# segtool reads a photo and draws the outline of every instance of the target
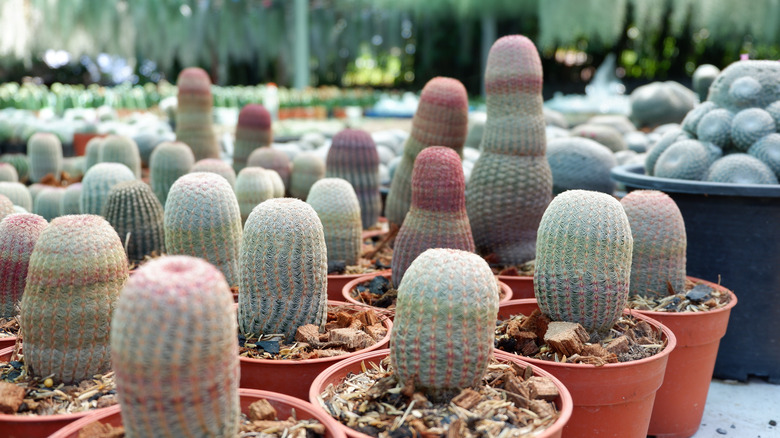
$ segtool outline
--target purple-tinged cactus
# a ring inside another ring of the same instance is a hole
[[[196,160],[207,158],[219,158],[220,151],[218,141],[212,125],[212,105],[211,81],[205,70],[197,67],[190,67],[182,70],[178,77],[177,83],[178,89],[178,105],[176,115],[176,140],[187,144],[191,149]]]
[[[231,187],[235,187],[236,179],[236,174],[231,165],[221,159],[213,158],[207,158],[195,162],[190,172],[210,172],[221,176],[227,180]]]
[[[344,261],[347,266],[357,265],[362,251],[362,227],[360,205],[354,190],[348,181],[340,178],[323,178],[313,184],[306,201],[316,212],[322,224],[327,250],[327,258],[328,262],[339,261]]]
[[[163,224],[164,218],[163,207],[148,185],[139,179],[117,183],[109,192],[102,214],[115,229],[121,240],[130,261],[140,262],[148,255],[165,253],[164,229]]]
[[[362,227],[366,229],[375,225],[378,221],[382,208],[382,204],[380,191],[379,168],[380,161],[376,146],[370,134],[362,130],[346,129],[334,135],[326,160],[326,178],[342,178],[351,184],[357,196],[360,206]]]
[[[163,142],[156,147],[152,153],[150,159],[150,184],[155,194],[163,206],[165,204],[170,188],[177,179],[183,175],[189,173],[194,165],[195,161],[192,151],[186,144],[179,142]]]
[[[272,123],[270,114],[266,108],[259,104],[247,104],[240,111],[236,128],[233,161],[233,167],[236,173],[247,166],[247,162],[248,158],[253,151],[259,148],[270,146],[273,141],[272,127]]]
[[[270,170],[275,170],[282,179],[285,189],[289,189],[290,185],[290,176],[292,168],[292,164],[290,159],[286,153],[278,149],[271,147],[264,147],[255,150],[251,153],[247,161],[247,166],[260,167]]]
[[[29,213],[21,213],[8,215],[0,221],[0,318],[14,317],[17,313],[16,308],[23,294],[26,282],[29,260],[38,237],[49,223],[41,216]]]
[[[30,178],[32,182],[39,182],[44,177],[49,174],[53,175],[55,180],[59,181],[62,168],[63,153],[61,141],[54,133],[39,132],[32,135],[28,141],[27,148],[27,153],[30,163]]]

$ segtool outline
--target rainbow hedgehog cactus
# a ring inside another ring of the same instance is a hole
[[[150,188],[146,183],[140,180],[132,180],[119,183],[110,190],[102,214],[114,228],[120,237],[130,260],[134,262],[140,262],[148,255],[165,253],[164,229],[163,224],[164,218],[163,207]]]
[[[178,89],[178,106],[176,114],[176,140],[185,143],[191,148],[196,160],[207,158],[219,158],[220,151],[218,141],[212,125],[212,105],[211,81],[205,70],[197,67],[190,67],[182,70],[178,77],[177,83]]]
[[[259,104],[247,104],[240,111],[236,128],[233,162],[233,169],[237,174],[247,165],[247,161],[251,153],[258,148],[270,146],[273,141],[272,126],[271,115],[265,107]]]
[[[360,204],[353,188],[346,180],[339,178],[323,178],[312,186],[306,201],[316,212],[322,224],[326,243],[328,261],[344,261],[347,266],[357,265],[362,251],[362,228]]]
[[[367,229],[375,225],[378,221],[382,207],[381,195],[379,190],[380,184],[379,167],[380,161],[375,142],[370,135],[365,131],[353,129],[346,129],[334,135],[326,160],[326,178],[341,178],[352,184],[360,205],[362,228]]]
[[[35,244],[42,231],[48,226],[48,222],[41,216],[29,213],[10,214],[4,219],[0,220],[0,318],[14,317],[17,313],[16,308],[23,294],[26,282],[29,262]]]
[[[181,142],[163,142],[155,148],[150,157],[150,184],[155,194],[163,206],[165,204],[170,188],[177,179],[183,175],[189,173],[195,162],[194,156],[191,149],[185,144]]]
[[[35,183],[41,181],[47,174],[52,174],[56,181],[60,180],[62,168],[63,157],[63,153],[61,141],[55,134],[46,132],[37,132],[31,136],[28,141],[27,148],[29,159],[29,172],[30,180]]]

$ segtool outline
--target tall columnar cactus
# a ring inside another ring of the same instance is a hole
[[[23,184],[19,182],[0,182],[0,195],[3,195],[9,198],[13,204],[24,208],[28,211],[33,211],[33,203],[32,196],[28,188]]]
[[[344,261],[347,266],[357,265],[362,251],[362,228],[360,204],[353,188],[346,180],[339,178],[324,178],[319,180],[312,186],[306,201],[316,212],[322,224],[326,243],[328,261]]]
[[[102,137],[94,137],[88,141],[85,147],[85,154],[86,160],[84,172],[85,172],[100,161],[101,150],[104,138]]]
[[[392,280],[395,287],[400,285],[406,271],[416,258],[429,248],[448,248],[476,252],[465,204],[465,182],[460,158],[455,151],[445,147],[430,147],[423,150],[418,156],[415,162],[412,177],[412,204],[396,238],[391,266],[392,270]]]
[[[270,146],[273,140],[271,116],[267,109],[263,106],[259,104],[247,104],[240,111],[236,128],[233,161],[233,167],[236,173],[246,167],[248,158],[253,151],[259,148]]]
[[[486,369],[494,343],[494,331],[498,308],[497,284],[491,270],[485,261],[475,254],[459,250],[438,248],[425,251],[410,266],[398,290],[396,311],[390,343],[390,358],[400,381],[406,385],[410,383],[432,395],[439,397],[457,394],[460,389],[478,384]]]
[[[125,165],[118,163],[98,163],[87,171],[82,181],[82,190],[80,200],[80,210],[82,214],[94,214],[98,215],[102,214],[103,206],[108,196],[110,189],[115,185],[121,182],[134,180],[135,176],[131,170]]]
[[[99,162],[111,162],[124,164],[133,172],[136,178],[141,178],[141,160],[139,151],[137,145],[133,139],[129,137],[117,135],[109,135],[102,141],[102,145],[99,150]]]
[[[191,149],[185,144],[180,142],[163,142],[156,147],[152,153],[150,159],[150,184],[155,194],[160,201],[162,205],[165,205],[168,193],[170,188],[177,179],[183,175],[189,173],[195,162],[194,156]]]
[[[421,93],[419,105],[413,118],[411,132],[404,146],[402,158],[394,174],[385,205],[385,215],[391,224],[401,225],[410,207],[412,194],[411,181],[414,162],[418,154],[427,146],[444,146],[454,149],[461,157],[466,138],[468,125],[468,97],[464,86],[458,80],[444,77],[436,77],[427,82]]]
[[[320,156],[313,152],[304,152],[297,155],[292,162],[292,168],[290,178],[289,192],[291,196],[303,200],[307,198],[311,186],[318,180],[325,176],[325,162]]]
[[[42,178],[48,174],[52,174],[58,182],[61,175],[63,155],[62,145],[59,139],[55,134],[44,132],[39,132],[32,135],[28,141],[27,148],[30,164],[30,178],[32,182],[39,182]]]
[[[536,231],[542,216],[552,196],[552,176],[546,155],[546,140],[544,116],[542,106],[542,69],[538,53],[532,41],[520,34],[499,38],[489,52],[485,75],[487,120],[481,146],[482,153],[475,163],[471,173],[467,190],[466,204],[477,251],[482,255],[494,254],[502,265],[514,265],[523,263],[534,258],[536,241]]]
[[[655,298],[661,298],[669,294],[670,287],[676,294],[684,292],[686,276],[686,249],[687,243],[685,225],[682,215],[674,200],[665,193],[654,190],[637,190],[631,192],[620,200],[628,219],[633,237],[633,248],[630,281],[630,295],[638,295]]]
[[[178,105],[176,115],[176,140],[185,143],[191,148],[196,160],[207,158],[219,158],[220,151],[218,141],[212,125],[212,104],[211,81],[208,75],[203,69],[196,67],[192,67],[183,69],[178,77],[177,83],[178,89]]]
[[[18,173],[16,169],[13,165],[4,162],[0,162],[0,182],[19,182],[19,177]]]
[[[379,172],[380,161],[376,145],[369,133],[361,130],[346,129],[334,135],[326,160],[326,178],[342,178],[349,182],[354,189],[360,204],[362,227],[366,229],[377,224],[382,208],[381,196],[379,190],[380,183]]]
[[[18,176],[18,181],[23,183],[27,181],[29,177],[29,159],[26,154],[16,153],[11,154],[4,154],[0,156],[0,162],[4,162],[12,165],[16,169]]]
[[[82,189],[82,183],[78,182],[67,186],[60,202],[60,207],[59,216],[77,214],[81,214],[80,205],[80,200]]]
[[[218,437],[231,438],[238,435],[240,408],[238,392],[239,367],[236,314],[229,287],[219,270],[201,259],[184,256],[166,256],[149,262],[139,268],[123,289],[111,326],[111,354],[125,434],[128,438],[161,436],[178,437]]]
[[[256,206],[264,201],[275,197],[273,179],[269,171],[259,167],[245,167],[239,171],[234,189],[241,213],[242,223],[246,222],[249,215]]]
[[[247,166],[260,167],[270,170],[274,170],[278,173],[282,180],[285,188],[289,189],[290,185],[290,176],[292,168],[292,164],[287,154],[281,150],[270,147],[264,147],[255,150],[251,153],[247,161]]]
[[[117,183],[109,192],[102,214],[114,228],[122,241],[129,259],[137,262],[154,253],[161,254],[165,252],[164,229],[163,225],[164,219],[163,207],[148,185],[139,179]]]
[[[219,268],[225,276],[230,286],[238,286],[238,269],[239,251],[242,235],[242,227],[240,211],[237,199],[229,183],[221,176],[208,172],[197,172],[187,174],[179,178],[170,189],[164,210],[164,223],[165,245],[168,254],[188,255],[205,259]]]
[[[25,365],[32,376],[46,376],[53,374],[56,381],[75,382],[110,370],[109,330],[113,311],[120,292],[128,277],[128,262],[119,237],[109,223],[98,215],[72,215],[55,218],[40,235],[30,258],[27,281],[21,304],[21,328],[24,334]]]
[[[609,330],[620,317],[627,301],[631,269],[633,242],[629,221],[620,203],[613,197],[604,193],[581,190],[569,190],[555,197],[545,212],[538,229],[534,283],[535,295],[541,310],[553,320],[579,323],[590,332],[604,332]]]
[[[10,199],[4,195],[0,194],[0,220],[11,214],[15,213],[14,205]]]
[[[48,221],[50,221],[60,215],[60,205],[66,189],[61,187],[50,187],[44,190],[35,198],[33,212],[43,217]]]
[[[231,187],[235,187],[236,179],[236,174],[231,165],[221,159],[211,158],[207,158],[195,162],[190,172],[210,172],[221,176],[227,180]]]
[[[30,213],[10,214],[0,221],[0,318],[14,317],[17,313],[16,308],[23,294],[26,282],[29,260],[36,242],[42,231],[47,227],[48,223],[43,217]]]
[[[327,289],[327,252],[322,225],[314,209],[303,201],[291,198],[276,198],[265,201],[253,210],[246,223],[244,236],[241,246],[238,309],[239,330],[244,334],[281,333],[288,342],[293,339],[297,327],[308,324],[324,326],[326,315]]]

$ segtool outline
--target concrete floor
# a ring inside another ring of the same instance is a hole
[[[751,378],[746,382],[740,382],[714,379],[709,390],[702,423],[694,438],[716,438],[721,437],[744,438],[780,438],[780,385],[769,384],[765,379]]]

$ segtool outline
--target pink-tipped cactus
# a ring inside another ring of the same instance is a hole
[[[29,262],[34,246],[40,234],[46,227],[48,223],[43,217],[30,213],[10,214],[0,221],[0,319],[17,315],[16,308],[24,292]]]
[[[407,269],[418,256],[429,248],[449,248],[475,252],[475,248],[465,204],[465,184],[461,161],[456,152],[449,148],[436,146],[424,149],[418,156],[415,162],[412,177],[412,201],[410,209],[396,238],[392,263],[392,279],[394,286],[398,287]]]
[[[178,77],[177,83],[178,89],[178,106],[176,116],[176,140],[187,144],[192,150],[196,160],[207,158],[219,158],[219,144],[212,125],[212,104],[211,81],[205,70],[197,67],[192,67],[183,69]]]
[[[251,153],[258,148],[270,146],[273,141],[272,127],[272,123],[270,114],[266,108],[259,104],[248,104],[242,108],[239,114],[236,128],[233,161],[233,167],[236,173],[247,166],[247,161]]]
[[[362,130],[346,129],[334,135],[326,160],[326,178],[341,178],[347,181],[353,186],[360,205],[362,227],[366,229],[375,225],[378,221],[382,206],[379,188],[380,184],[379,167],[380,161],[376,146],[370,134]]]
[[[124,288],[118,303],[111,329],[111,356],[116,376],[117,393],[122,411],[122,420],[127,437],[236,437],[238,432],[240,409],[238,393],[239,367],[236,313],[230,289],[220,271],[202,259],[185,256],[165,256],[151,261],[140,267]]]

